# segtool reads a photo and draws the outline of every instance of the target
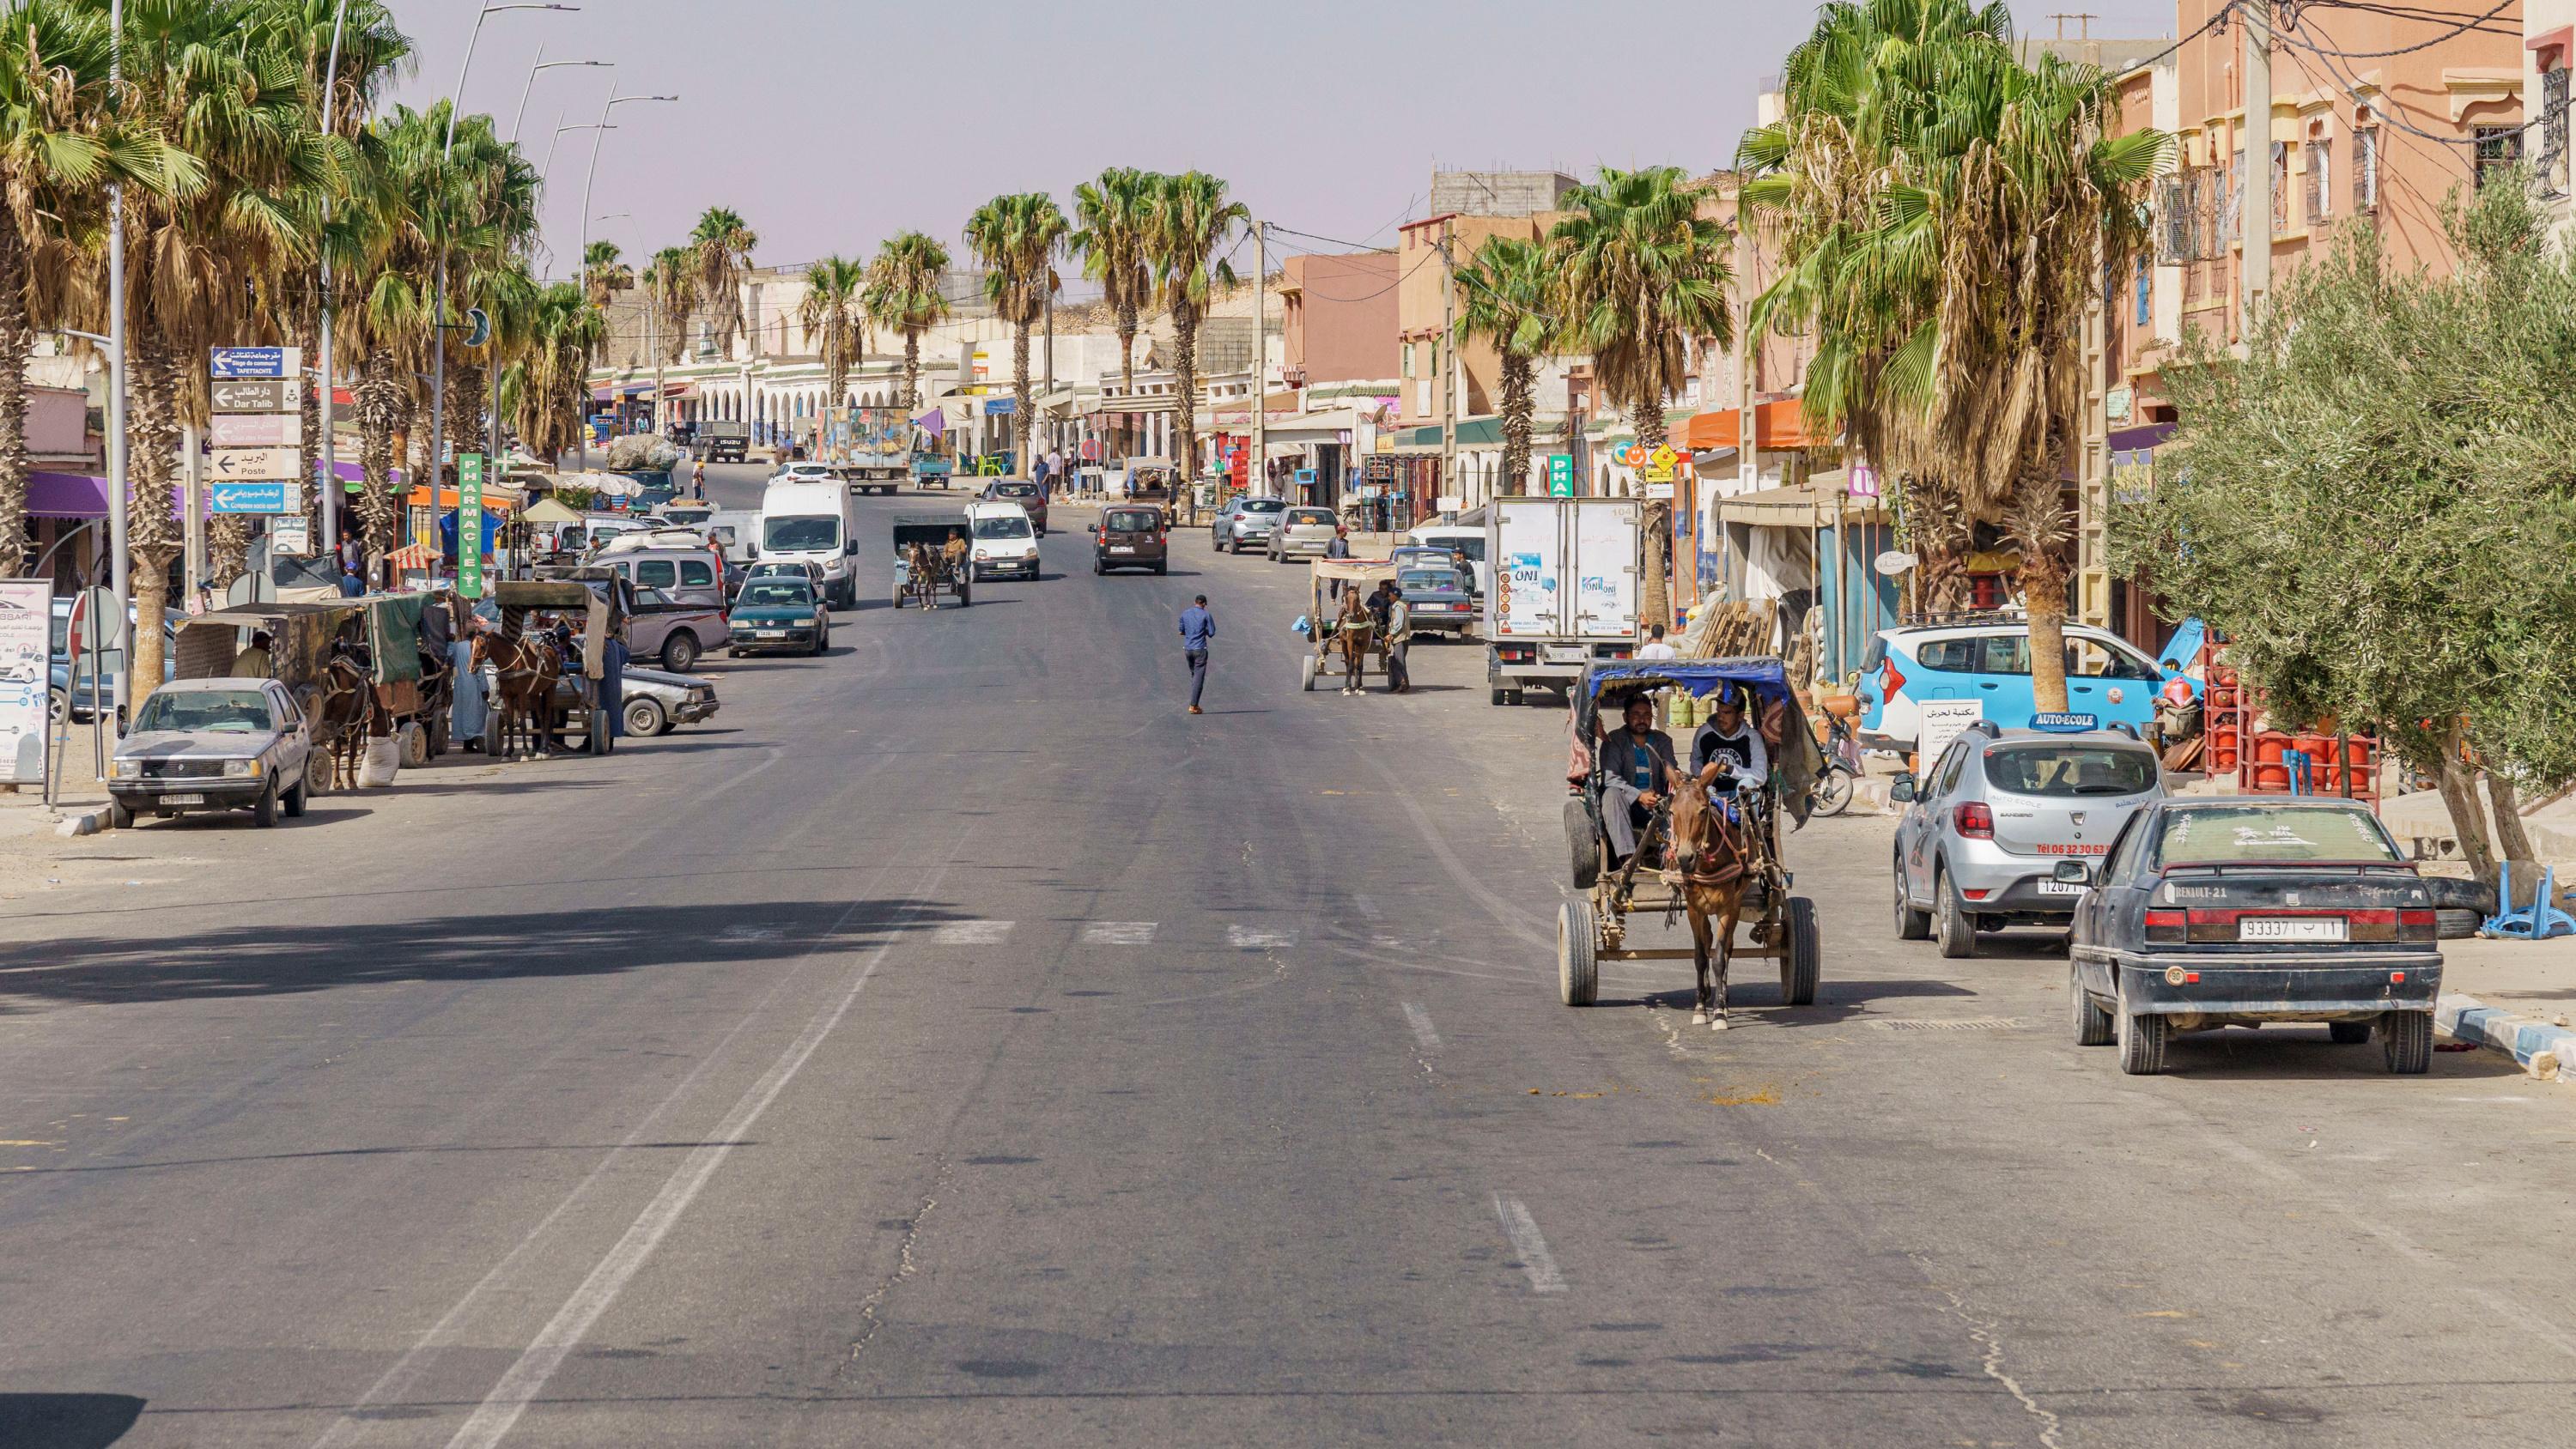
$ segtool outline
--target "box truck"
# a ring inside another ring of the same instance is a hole
[[[1569,690],[1590,662],[1631,658],[1638,628],[1642,503],[1634,498],[1506,497],[1488,504],[1486,554],[1493,582],[1486,592],[1483,618],[1492,704],[1519,704],[1530,686]]]

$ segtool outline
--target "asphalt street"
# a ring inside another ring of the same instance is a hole
[[[711,723],[593,757],[504,765],[464,755],[269,830],[193,817],[75,843],[0,925],[0,1446],[270,1446],[1559,1443],[2234,1446],[2572,1442],[2575,1096],[2471,1052],[2404,1079],[2313,1026],[2182,1038],[2169,1077],[2122,1078],[2108,1051],[2071,1045],[2058,943],[2028,935],[1961,963],[1892,939],[1885,818],[1820,820],[1788,842],[1800,889],[1821,902],[1825,984],[1815,1007],[1789,1010],[1758,965],[1736,976],[1737,1030],[1691,1028],[1687,961],[1607,968],[1599,1008],[1557,1003],[1552,924],[1562,885],[1563,712],[1490,707],[1475,646],[1419,645],[1413,696],[1296,690],[1305,573],[1177,536],[1171,575],[1092,577],[1082,511],[1059,510],[1040,583],[979,585],[971,609],[889,610],[882,526],[861,537],[868,578],[825,659],[710,660],[725,706]],[[1220,620],[1206,716],[1187,718],[1175,614],[1202,591]],[[716,469],[718,502],[756,503],[757,470]],[[943,504],[911,495],[863,502],[870,521]]]

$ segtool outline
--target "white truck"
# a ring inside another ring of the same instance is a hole
[[[1615,498],[1508,497],[1488,504],[1485,551],[1493,582],[1486,592],[1483,623],[1492,704],[1520,704],[1529,686],[1569,691],[1592,661],[1629,659],[1636,642],[1641,569],[1641,501]]]
[[[774,483],[764,491],[759,523],[758,561],[812,562],[821,568],[827,598],[833,607],[855,608],[858,507],[852,492],[835,478],[816,481],[791,480]]]

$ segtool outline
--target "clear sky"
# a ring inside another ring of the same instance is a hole
[[[541,43],[546,59],[613,61],[617,70],[553,69],[538,77],[520,140],[543,163],[557,125],[596,123],[612,80],[621,93],[679,93],[679,103],[620,105],[598,162],[590,209],[593,232],[637,254],[677,242],[705,206],[730,205],[754,226],[762,263],[801,262],[831,251],[867,255],[886,234],[913,227],[954,242],[969,211],[995,193],[1047,188],[1069,206],[1072,185],[1114,164],[1216,173],[1263,219],[1350,242],[1389,243],[1398,220],[1422,214],[1433,166],[1587,172],[1597,165],[1678,164],[1697,172],[1725,164],[1751,118],[1756,87],[1812,24],[1813,6],[1793,0],[1593,0],[1580,6],[1513,0],[1313,0],[1287,7],[1135,0],[988,0],[896,6],[829,0],[581,0],[581,13],[501,12],[485,18],[464,101],[509,125]],[[393,0],[421,61],[395,98],[417,105],[453,87],[477,0]],[[2094,35],[2171,36],[2171,0],[2013,0],[2023,34],[2055,34],[2051,11],[2095,10]],[[548,233],[558,275],[570,275],[592,132],[561,135],[549,172]]]

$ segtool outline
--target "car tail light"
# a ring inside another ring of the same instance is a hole
[[[1953,814],[1953,829],[1962,838],[1992,840],[1994,833],[1994,823],[1991,808],[1983,802],[1966,802],[1955,807]]]
[[[2181,943],[2186,939],[2187,925],[2187,912],[2179,909],[2150,909],[2143,914],[2146,939],[2151,942]]]
[[[1893,699],[1905,683],[1905,678],[1897,668],[1893,654],[1883,660],[1880,684],[1882,700]]]
[[[2437,940],[2436,912],[2429,909],[2410,909],[2398,912],[2398,940],[2408,943],[2431,943]],[[2394,979],[2402,980],[2402,975]]]

